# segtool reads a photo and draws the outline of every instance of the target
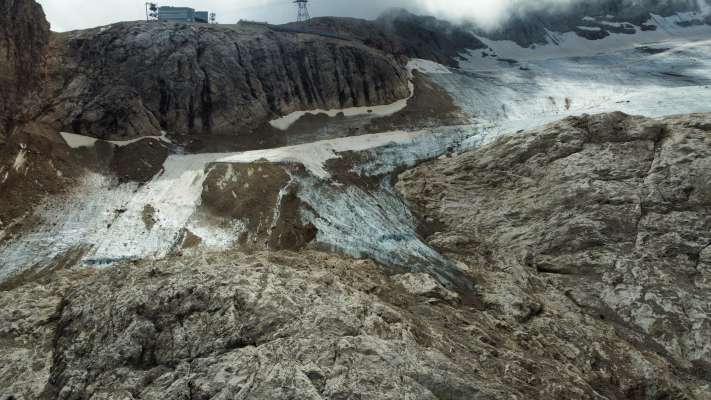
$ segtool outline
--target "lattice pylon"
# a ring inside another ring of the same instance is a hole
[[[308,0],[295,0],[294,3],[297,4],[298,8],[298,12],[297,19],[298,22],[303,22],[307,21],[311,18],[310,17],[307,4],[308,4]]]

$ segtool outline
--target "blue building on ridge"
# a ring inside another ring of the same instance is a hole
[[[159,21],[178,22],[188,22],[209,23],[209,13],[206,11],[196,11],[192,8],[188,7],[182,7],[162,6],[157,9],[157,17]]]

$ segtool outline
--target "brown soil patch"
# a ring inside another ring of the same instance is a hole
[[[145,183],[154,177],[162,168],[164,162],[170,153],[169,149],[163,142],[153,139],[145,139],[125,146],[115,148],[110,166],[111,171],[117,176],[120,182],[134,182]]]
[[[157,221],[156,216],[156,210],[152,205],[148,204],[144,206],[142,214],[142,218],[144,225],[149,232],[153,227]]]
[[[315,227],[301,225],[300,210],[301,203],[298,197],[298,187],[291,182],[288,166],[263,162],[256,162],[248,164],[215,164],[208,167],[210,171],[205,181],[202,197],[202,208],[212,216],[224,221],[239,221],[246,226],[246,235],[240,238],[241,246],[252,249],[300,249],[315,238]]]
[[[76,179],[82,175],[86,170],[96,167],[96,163],[75,153],[56,135],[50,135],[39,126],[26,129],[17,129],[0,150],[0,230],[4,229],[15,220],[29,214],[46,197],[60,194],[71,188]]]
[[[181,249],[191,249],[196,248],[202,243],[202,239],[186,228],[183,232],[183,237],[181,245]]]
[[[246,151],[281,147],[287,145],[286,137],[284,132],[278,130],[267,123],[257,129],[246,134],[230,135],[188,135],[171,138],[178,144],[184,147],[185,151],[193,154]]]

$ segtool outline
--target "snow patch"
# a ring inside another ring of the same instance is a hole
[[[411,59],[408,64],[408,69],[413,70],[417,70],[424,73],[429,74],[450,74],[451,72],[448,67],[438,63],[429,60],[421,59]]]
[[[320,141],[311,143],[271,149],[251,151],[229,155],[218,156],[215,162],[226,163],[251,163],[262,159],[274,163],[292,162],[302,164],[315,176],[325,180],[331,176],[324,168],[325,161],[338,157],[338,153],[349,151],[360,151],[390,144],[400,144],[410,142],[428,134],[429,131],[408,132],[402,131],[393,131],[384,133],[372,134],[334,139]]]
[[[16,156],[16,157],[13,164],[13,169],[18,172],[21,172],[21,169],[26,166],[25,165],[27,160],[26,159],[27,151],[24,145],[23,144],[21,149]]]
[[[711,40],[708,36],[701,40],[692,40],[681,37],[659,43],[649,43],[619,50],[589,51],[595,53],[583,57],[579,48],[573,57],[562,57],[565,46],[533,49],[518,48],[517,58],[523,61],[516,65],[504,66],[497,62],[490,65],[477,54],[473,54],[469,59],[460,61],[461,69],[452,69],[453,74],[443,75],[432,74],[430,78],[449,93],[462,110],[474,116],[474,123],[482,133],[477,139],[484,137],[493,138],[499,135],[546,124],[571,115],[590,114],[619,111],[634,115],[657,117],[674,114],[711,111]],[[596,47],[601,41],[590,41],[580,38],[582,46]]]
[[[602,28],[598,27],[579,26],[578,26],[577,28],[581,30],[598,32],[602,30]]]
[[[93,147],[99,141],[108,143],[119,147],[123,147],[147,139],[154,139],[162,141],[166,143],[171,143],[170,139],[168,139],[166,132],[162,132],[162,136],[146,136],[124,141],[108,141],[88,136],[65,132],[60,132],[60,134],[67,145],[75,149],[85,147]]]

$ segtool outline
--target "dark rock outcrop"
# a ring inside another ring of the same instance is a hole
[[[38,82],[50,36],[49,25],[46,21],[42,8],[32,0],[0,0],[0,94],[0,146],[5,139],[4,137],[10,133],[18,118],[22,102]]]
[[[342,108],[390,103],[409,96],[407,70],[390,55],[354,42],[313,35],[273,31],[267,26],[252,24],[229,26],[135,22],[117,24],[102,28],[63,34],[51,83],[44,95],[48,102],[38,110],[36,117],[62,130],[104,138],[122,138],[158,134],[162,130],[175,134],[217,134],[249,136],[253,130],[270,119],[298,110]]]
[[[367,45],[401,57],[428,59],[446,65],[459,67],[458,58],[468,50],[485,48],[484,44],[467,29],[430,16],[419,16],[402,9],[395,9],[385,13],[380,17],[373,21],[351,18],[345,18],[325,17],[312,19],[305,23],[295,23],[288,26],[300,27],[317,31],[332,32],[357,39]]]

